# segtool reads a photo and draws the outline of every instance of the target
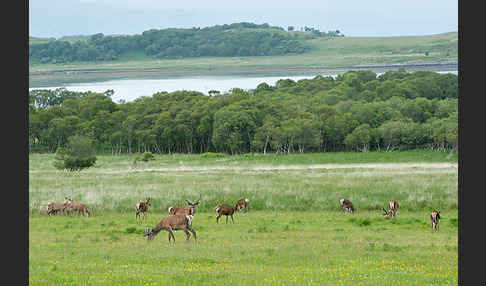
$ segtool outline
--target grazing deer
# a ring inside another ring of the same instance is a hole
[[[194,215],[195,213],[195,207],[198,205],[201,198],[201,194],[200,197],[200,198],[193,203],[186,199],[186,201],[188,204],[188,206],[175,206],[169,207],[168,212],[169,210],[169,214],[176,215],[180,214],[189,215]]]
[[[186,241],[189,241],[190,237],[189,231],[192,232],[195,241],[197,240],[196,236],[196,232],[193,230],[192,225],[193,215],[170,215],[165,217],[151,230],[148,228],[145,229],[145,236],[147,236],[149,242],[153,240],[154,236],[158,234],[161,230],[165,230],[169,232],[168,236],[170,244],[171,238],[175,241],[175,237],[173,231],[178,230],[183,230],[186,234]]]
[[[228,221],[228,216],[231,216],[232,222],[234,223],[233,215],[235,211],[235,210],[232,206],[226,205],[219,205],[214,208],[214,209],[217,213],[218,211],[217,223],[219,223],[219,218],[223,215],[227,216],[226,217],[226,224]]]
[[[236,211],[240,212],[241,209],[245,209],[245,212],[249,212],[250,210],[249,203],[249,199],[245,198],[238,200],[235,206]]]
[[[73,202],[71,198],[66,197],[66,209],[70,214],[72,211],[76,211],[78,215],[82,213],[87,216],[90,217],[90,213],[87,208],[84,204],[80,202],[74,201]]]
[[[145,218],[146,212],[148,212],[148,208],[151,204],[150,202],[151,198],[149,197],[147,197],[145,202],[138,202],[135,204],[136,212],[136,218],[138,218],[140,217],[140,213],[144,213],[143,214]]]
[[[439,230],[438,226],[440,218],[440,212],[436,210],[433,210],[430,215],[430,217],[432,225],[432,229],[437,231]]]
[[[62,203],[56,202],[49,202],[46,207],[47,211],[46,210],[47,215],[51,216],[53,213],[54,215],[57,214],[60,210],[64,215],[66,208],[66,202]]]
[[[344,214],[347,210],[350,213],[354,213],[355,209],[353,203],[349,200],[345,198],[339,200],[343,212]]]
[[[399,206],[398,202],[394,200],[390,200],[389,203],[389,209],[388,211],[383,207],[384,214],[383,215],[390,217],[394,217],[396,214],[398,210]]]

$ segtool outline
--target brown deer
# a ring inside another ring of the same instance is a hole
[[[201,198],[201,194],[200,197],[200,198],[193,203],[190,201],[186,199],[186,201],[188,204],[188,206],[175,206],[169,207],[168,212],[169,210],[169,214],[175,215],[179,214],[190,215],[194,215],[195,213],[195,207],[198,205]]]
[[[248,198],[243,198],[239,200],[238,200],[235,206],[236,211],[240,212],[242,210],[240,209],[245,209],[245,212],[249,212],[250,211],[249,200]]]
[[[46,210],[47,215],[51,216],[53,213],[54,215],[57,214],[60,210],[64,215],[66,208],[66,202],[62,203],[58,202],[49,202],[46,207],[47,211]]]
[[[440,218],[440,212],[436,210],[433,210],[430,215],[430,217],[432,225],[432,229],[437,231],[439,230],[438,226]]]
[[[78,215],[82,213],[87,216],[90,217],[90,213],[87,208],[86,205],[80,202],[74,201],[73,202],[71,198],[66,197],[66,210],[70,213],[74,211],[77,212]]]
[[[227,216],[226,217],[226,224],[228,221],[228,216],[231,216],[232,222],[234,223],[233,215],[235,211],[235,210],[232,206],[226,205],[219,205],[214,208],[214,210],[219,213],[217,218],[216,219],[218,224],[219,222],[219,218],[223,215]]]
[[[165,230],[169,232],[168,236],[170,244],[171,238],[175,241],[175,237],[173,231],[178,230],[183,230],[186,235],[186,241],[189,241],[190,237],[189,231],[192,232],[195,241],[197,242],[196,233],[192,227],[192,223],[193,217],[192,215],[170,215],[165,217],[151,230],[148,228],[146,228],[144,236],[147,236],[149,242],[153,240],[154,236],[158,234],[161,230]]]
[[[388,217],[395,217],[396,213],[397,213],[399,206],[398,202],[394,200],[390,200],[389,203],[389,208],[388,212],[383,206],[384,215]]]
[[[144,213],[143,214],[145,218],[146,212],[148,212],[148,208],[151,204],[150,202],[151,198],[149,197],[147,197],[145,202],[138,202],[135,204],[136,212],[136,218],[140,218],[140,213]]]
[[[341,208],[344,214],[347,211],[354,214],[355,209],[353,204],[349,199],[343,198],[344,199],[340,199],[340,202]]]

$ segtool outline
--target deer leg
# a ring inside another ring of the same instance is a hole
[[[226,215],[226,225],[228,221],[228,215]]]
[[[217,220],[217,223],[219,223],[219,219],[221,216],[221,214],[219,214],[216,220]]]
[[[186,237],[186,241],[189,241],[190,237],[190,234],[188,230],[187,229],[183,229],[184,233],[185,231]]]
[[[233,215],[231,215],[231,218],[234,225]]]
[[[195,242],[196,240],[196,233],[193,229],[192,227],[188,227],[188,228],[192,233],[194,237]]]
[[[169,234],[171,235],[174,242],[175,243],[176,239],[175,241],[175,237],[172,229],[170,227],[169,229]]]

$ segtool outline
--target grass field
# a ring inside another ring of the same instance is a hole
[[[155,161],[133,165],[134,156],[98,156],[97,166],[78,173],[65,173],[53,169],[53,154],[29,155],[29,285],[425,285],[457,285],[458,265],[458,193],[457,154],[432,151],[409,151],[402,152],[337,153],[297,154],[288,156],[266,155],[226,156],[219,158],[206,158],[200,155],[157,155]],[[185,205],[184,199],[196,200],[200,193],[202,197],[193,222],[199,240],[186,243],[184,232],[176,232],[176,243],[169,246],[166,232],[161,232],[150,244],[143,236],[145,227],[153,228],[167,212],[168,205]],[[85,202],[92,213],[92,217],[46,216],[40,212],[47,201],[62,201],[65,195]],[[251,212],[235,214],[235,223],[225,224],[224,216],[216,225],[216,213],[211,209],[218,203],[233,204],[243,196],[250,198]],[[152,204],[148,218],[136,222],[134,204],[147,196],[152,196]],[[398,200],[401,208],[395,219],[385,219],[380,211],[390,198]],[[354,215],[340,213],[338,200],[342,197],[349,197],[358,209]],[[428,215],[433,208],[441,210],[440,232],[432,233]]]
[[[322,38],[305,41],[312,50],[303,54],[278,56],[240,57],[206,57],[175,59],[156,59],[148,57],[140,53],[122,54],[119,60],[107,62],[80,62],[65,64],[29,64],[29,79],[31,84],[42,84],[59,81],[68,82],[82,76],[88,80],[103,77],[110,79],[146,76],[154,76],[193,75],[206,75],[254,73],[267,73],[272,69],[280,69],[297,68],[306,69],[320,67],[331,68],[341,66],[380,65],[399,64],[417,62],[458,62],[458,32],[452,32],[434,35],[418,36],[383,37],[352,37]],[[66,71],[98,71],[94,74],[65,74]],[[48,74],[54,72],[63,72],[58,74]]]

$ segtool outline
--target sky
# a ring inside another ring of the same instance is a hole
[[[427,35],[458,31],[458,0],[350,0],[295,0],[291,1],[277,0],[246,0],[242,1],[214,0],[197,1],[193,0],[176,1],[150,0],[29,0],[29,35],[35,37],[50,37],[59,38],[64,36],[102,34],[106,35],[121,34],[129,35],[138,34],[151,29],[204,27],[242,22],[249,22],[257,24],[267,23],[272,26],[286,27],[293,26],[298,29],[305,26],[314,28],[325,32],[338,30],[347,37],[369,37]]]

